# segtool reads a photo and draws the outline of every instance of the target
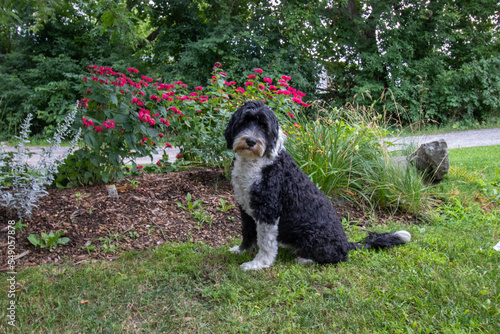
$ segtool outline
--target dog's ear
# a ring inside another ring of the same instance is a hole
[[[264,107],[266,111],[267,121],[269,128],[268,138],[267,138],[269,145],[267,145],[267,149],[268,153],[272,151],[277,144],[279,138],[280,132],[280,128],[277,116],[276,115],[273,110],[272,111],[268,106]]]
[[[244,109],[244,106],[242,106],[233,114],[228,123],[225,130],[224,134],[226,141],[228,150],[233,148],[234,139],[234,135],[237,127]]]

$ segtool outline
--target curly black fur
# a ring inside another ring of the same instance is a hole
[[[235,138],[245,129],[255,127],[260,130],[251,133],[257,137],[261,136],[266,145],[265,154],[250,158],[236,155],[232,182],[241,212],[243,241],[238,250],[240,252],[257,246],[270,254],[265,260],[260,260],[259,254],[253,262],[261,261],[245,269],[259,269],[270,265],[274,261],[273,252],[273,245],[259,244],[259,224],[276,225],[278,230],[277,241],[292,248],[298,257],[322,264],[346,261],[349,250],[361,248],[384,248],[402,244],[409,240],[409,233],[404,231],[380,234],[372,233],[363,241],[364,245],[348,241],[341,222],[329,199],[316,187],[299,167],[280,141],[281,130],[274,112],[259,101],[249,101],[235,112],[228,124],[225,135],[229,149],[233,147]]]

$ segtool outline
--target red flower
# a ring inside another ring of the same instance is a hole
[[[203,90],[203,87],[199,86],[201,87],[195,87],[195,90]]]
[[[179,154],[176,155],[177,160],[178,159],[182,159],[183,157],[183,155],[179,153]]]
[[[170,144],[167,142],[166,144],[165,142],[165,146],[168,148],[172,148],[171,144]]]
[[[256,72],[262,74],[263,72],[263,70],[261,69],[257,69],[259,68],[253,70]]]
[[[241,87],[238,87],[236,90],[236,92],[244,94],[242,93],[245,93],[245,90]]]
[[[127,68],[127,71],[132,72],[137,74],[138,73],[140,72],[136,69],[134,68]]]
[[[263,81],[268,83],[271,84],[272,83],[272,79],[270,78],[264,77]]]
[[[245,82],[245,85],[248,86],[253,86],[253,82]]]
[[[248,79],[255,79],[256,77],[256,75],[248,75]]]
[[[95,126],[94,129],[96,132],[101,133],[103,130],[104,129],[100,126]]]

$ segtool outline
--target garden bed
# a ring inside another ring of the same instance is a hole
[[[233,238],[240,238],[241,220],[232,191],[230,181],[226,179],[222,171],[217,169],[199,169],[165,174],[145,174],[116,184],[119,196],[118,200],[110,198],[104,185],[64,189],[49,189],[49,194],[42,199],[32,218],[23,230],[16,232],[16,254],[23,254],[16,262],[17,268],[70,260],[77,264],[90,259],[114,260],[118,254],[127,250],[151,248],[167,243],[182,242],[202,242],[214,247],[226,244]],[[66,244],[60,245],[54,250],[33,246],[28,240],[28,235],[61,231],[68,231],[63,235],[71,240]],[[366,211],[362,208],[343,201],[337,201],[341,204],[336,206],[339,215],[360,226],[374,222],[366,218]],[[203,200],[201,205],[209,219],[202,223],[193,217],[193,211],[184,210],[175,203],[179,202],[186,206],[188,192],[192,195],[192,201]],[[7,235],[5,227],[1,226],[0,243],[1,247],[0,270],[7,271],[6,258]],[[388,218],[408,221],[414,218],[409,216],[391,217],[379,211],[375,222],[383,225]],[[9,219],[4,211],[0,211],[1,223],[5,224]],[[226,207],[235,206],[224,212],[221,200],[226,201]]]

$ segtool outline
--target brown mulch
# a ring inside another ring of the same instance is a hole
[[[127,180],[116,184],[119,199],[110,198],[104,185],[64,189],[49,189],[49,194],[43,198],[23,231],[16,232],[15,254],[23,256],[16,258],[16,268],[35,266],[39,264],[59,262],[70,259],[74,263],[81,263],[90,259],[114,260],[121,252],[134,249],[138,250],[156,247],[165,243],[182,242],[202,242],[214,247],[225,245],[232,238],[240,238],[241,221],[230,183],[219,169],[200,169],[165,174],[147,174],[134,178],[135,185]],[[66,244],[60,245],[53,251],[33,246],[28,240],[29,235],[61,231],[66,231],[63,236],[71,240]],[[360,226],[364,226],[368,221],[364,209],[341,200],[335,204],[339,216],[347,218]],[[7,234],[6,223],[11,218],[0,208],[0,271],[9,271],[7,264]],[[198,222],[191,213],[180,208],[175,202],[180,202],[187,207],[186,198],[189,192],[192,196],[192,200],[203,200],[202,206],[212,222]],[[221,206],[220,198],[227,201],[227,205],[236,206],[225,212],[218,210]],[[387,214],[377,213],[376,223],[382,224],[389,218]],[[406,220],[414,217],[392,217]]]

